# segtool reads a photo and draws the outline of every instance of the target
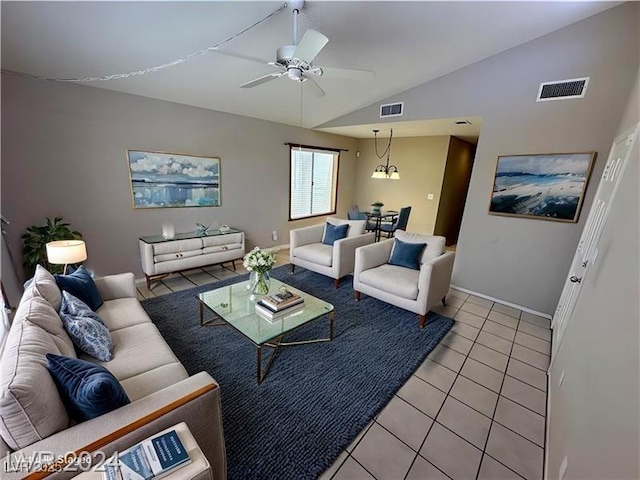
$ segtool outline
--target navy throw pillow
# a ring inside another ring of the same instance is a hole
[[[47,353],[47,366],[60,393],[62,400],[71,416],[79,421],[85,421],[107,413],[130,403],[130,401],[123,388],[115,377],[104,367],[82,360]]]
[[[103,303],[101,296],[91,276],[84,266],[81,266],[71,274],[65,275],[54,275],[57,284],[60,289],[67,291],[84,302],[94,311],[98,309]]]
[[[327,222],[325,228],[324,236],[321,243],[333,246],[335,241],[345,238],[347,235],[349,224],[335,225]]]
[[[394,244],[390,259],[388,263],[392,265],[400,266],[417,270],[420,270],[420,260],[423,252],[427,244],[425,243],[412,243],[404,242],[396,238],[394,240]]]

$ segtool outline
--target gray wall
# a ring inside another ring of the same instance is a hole
[[[482,115],[483,121],[458,245],[453,284],[548,314],[554,312],[585,218],[584,213],[577,224],[493,216],[487,214],[497,157],[502,154],[597,151],[599,156],[592,178],[599,178],[637,67],[639,35],[636,20],[640,6],[632,1],[515,48],[379,102],[404,101],[406,113],[402,120],[462,117],[466,115]],[[585,99],[535,103],[535,99],[540,82],[573,78],[590,75],[591,81]],[[329,123],[324,127],[378,123],[379,104],[375,104]],[[587,191],[584,211],[590,206],[597,182],[592,181]]]
[[[338,210],[343,217],[353,200],[356,140],[260,120],[88,87],[68,84],[54,84],[9,77],[2,77],[2,212],[11,222],[9,230],[12,250],[20,256],[20,235],[31,223],[43,224],[46,217],[61,215],[85,236],[88,252],[87,266],[100,275],[130,270],[142,277],[138,249],[138,236],[160,234],[162,223],[173,223],[177,231],[193,231],[197,222],[227,224],[245,231],[248,245],[267,247],[289,243],[289,229],[320,222],[323,218],[288,222],[289,168],[289,149],[284,142],[350,149],[340,155]],[[133,210],[125,149],[161,151],[221,157],[221,207]],[[279,231],[279,241],[271,241],[272,230]]]
[[[624,174],[598,246],[599,256],[584,278],[581,294],[569,322],[551,369],[550,388],[548,463],[548,479],[557,479],[562,459],[567,456],[567,479],[640,479],[638,459],[640,430],[640,357],[639,301],[640,283],[640,198],[638,187],[640,176],[640,141],[636,141],[628,167]],[[640,71],[635,91],[629,99],[628,108],[618,130],[620,134],[640,120]],[[563,371],[565,375],[562,385],[558,384]]]

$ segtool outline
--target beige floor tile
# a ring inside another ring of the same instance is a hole
[[[475,341],[480,331],[481,330],[459,321],[456,321],[450,331],[455,333],[472,341]]]
[[[172,291],[172,290],[167,287],[164,283],[160,281],[155,281],[157,282],[152,282],[151,285],[150,291],[157,296],[165,295],[173,292]]]
[[[136,285],[137,291],[145,298],[153,298],[157,296],[157,294],[152,290],[148,289],[144,283]]]
[[[518,318],[505,313],[500,312],[495,310],[491,310],[487,318],[492,321],[500,324],[510,328],[517,329],[519,322]]]
[[[415,452],[378,424],[374,423],[365,435],[352,454],[353,458],[377,479],[384,479],[403,478],[408,472],[415,457]]]
[[[225,268],[220,268],[216,269],[210,269],[212,270],[205,269],[208,273],[220,280],[237,276],[246,273],[245,271],[240,269],[236,272]]]
[[[433,422],[431,418],[426,415],[400,398],[395,396],[380,414],[376,421],[417,452],[422,444]]]
[[[476,340],[476,342],[506,355],[510,354],[513,342],[497,336],[482,330]]]
[[[481,458],[482,452],[478,449],[452,432],[435,422],[420,452],[423,457],[454,480],[466,480],[475,478]]]
[[[414,375],[410,378],[398,392],[397,395],[430,417],[434,419],[446,397],[446,394],[424,381]]]
[[[452,397],[448,396],[445,402],[437,417],[437,422],[443,425],[483,451],[487,439],[491,423],[491,419],[483,415]]]
[[[511,357],[507,370],[508,375],[546,392],[547,390],[547,376],[545,372]]]
[[[456,315],[458,311],[457,307],[446,306],[442,306],[442,304],[437,305],[437,306],[432,308],[431,310],[439,314],[447,317],[452,318]]]
[[[467,312],[463,310],[457,312],[454,318],[458,321],[466,324],[478,329],[481,329],[485,321],[485,318],[479,316],[472,313]]]
[[[512,342],[514,339],[516,334],[516,330],[512,328],[505,326],[490,320],[487,320],[483,326],[482,330],[503,338]]]
[[[521,315],[522,311],[513,307],[512,307],[498,303],[494,303],[494,306],[492,307],[492,311],[502,313],[513,317],[519,319]]]
[[[514,402],[503,396],[500,396],[495,415],[494,420],[540,446],[544,448],[545,434],[545,418],[542,416]]]
[[[484,454],[477,480],[520,480],[523,478],[488,455]]]
[[[449,480],[449,477],[447,476],[426,460],[422,456],[417,456],[405,480]]]
[[[347,452],[351,453],[355,448],[360,441],[364,436],[373,423],[373,421],[370,421],[362,430],[356,437],[352,442],[346,449]]]
[[[353,458],[349,457],[342,465],[335,475],[332,480],[377,480],[356,461]]]
[[[484,307],[488,309],[491,309],[494,303],[493,301],[485,299],[481,297],[473,295],[470,295],[467,299],[466,301]]]
[[[486,388],[462,376],[458,376],[451,390],[450,395],[488,417],[492,419],[494,412],[498,397],[497,393]]]
[[[550,342],[546,341],[522,332],[523,331],[518,331],[515,337],[515,343],[516,343],[546,355],[550,355],[551,350],[551,346]]]
[[[455,372],[427,358],[416,371],[414,374],[447,394],[454,382],[457,375]]]
[[[545,328],[550,328],[550,319],[542,317],[523,311],[520,319],[538,326]]]
[[[169,278],[163,279],[162,283],[166,286],[173,291],[180,291],[189,289],[194,287],[195,285],[187,279],[181,276],[179,277]]]
[[[518,329],[518,330],[530,335],[546,341],[551,341],[551,331],[549,328],[545,328],[526,322],[522,322]]]
[[[514,344],[511,355],[514,358],[537,368],[545,371],[548,369],[550,361],[550,356],[542,354],[523,346],[516,344]]]
[[[545,415],[546,409],[546,394],[543,392],[527,384],[509,376],[506,376],[502,386],[501,395],[506,397],[515,402],[534,411],[543,416]]]
[[[473,347],[469,355],[472,358],[493,368],[502,372],[506,371],[508,360],[508,356],[476,343]]]
[[[478,305],[468,300],[459,308],[462,310],[467,312],[472,313],[485,319],[491,309]]]
[[[203,285],[217,282],[219,280],[208,273],[203,271],[198,271],[200,272],[193,273],[186,276],[188,280],[192,282],[197,285]]]
[[[465,300],[469,297],[469,294],[465,292],[451,288],[450,288],[447,294],[448,295],[456,296],[464,301]]]
[[[428,358],[456,372],[458,372],[462,366],[466,357],[458,352],[440,344],[428,355]]]
[[[141,291],[136,290],[136,298],[140,301],[144,300],[145,298],[142,293],[139,292]]]
[[[493,422],[486,451],[490,455],[500,462],[516,472],[528,480],[541,480],[543,471],[543,449],[515,433],[501,426],[500,424]]]
[[[465,300],[456,296],[451,295],[447,295],[446,300],[446,305],[458,308],[465,302]]]
[[[319,478],[319,480],[330,480],[334,475],[340,468],[349,456],[348,452],[343,451],[336,460],[331,467],[328,468]]]
[[[473,345],[473,341],[467,339],[453,332],[449,332],[442,340],[441,343],[458,352],[466,356],[469,352]]]
[[[465,362],[460,374],[489,389],[499,394],[503,382],[504,374],[469,357]]]

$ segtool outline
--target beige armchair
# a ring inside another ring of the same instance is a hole
[[[395,238],[407,243],[427,243],[419,262],[420,266],[419,270],[388,264],[395,241],[391,239],[356,249],[354,272],[355,299],[359,301],[362,293],[418,314],[420,328],[424,328],[426,320],[426,313],[440,301],[444,304],[450,283],[454,260],[455,252],[444,252],[445,237],[411,234],[398,229]]]
[[[296,265],[333,278],[335,287],[338,288],[340,279],[345,276],[353,273],[356,249],[374,242],[375,237],[374,233],[364,233],[366,220],[346,220],[330,217],[326,221],[335,225],[349,224],[346,238],[336,240],[333,246],[322,243],[325,227],[325,223],[317,225],[290,230],[290,260],[292,272],[295,272]]]

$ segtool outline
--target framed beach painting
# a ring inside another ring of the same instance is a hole
[[[186,207],[208,207],[220,205],[220,158],[160,152],[151,152],[135,150],[127,150],[127,156],[129,168],[133,203],[134,209]]]
[[[512,216],[575,223],[578,219],[584,196],[597,152],[519,155],[499,156],[497,163],[489,210],[489,214]]]

